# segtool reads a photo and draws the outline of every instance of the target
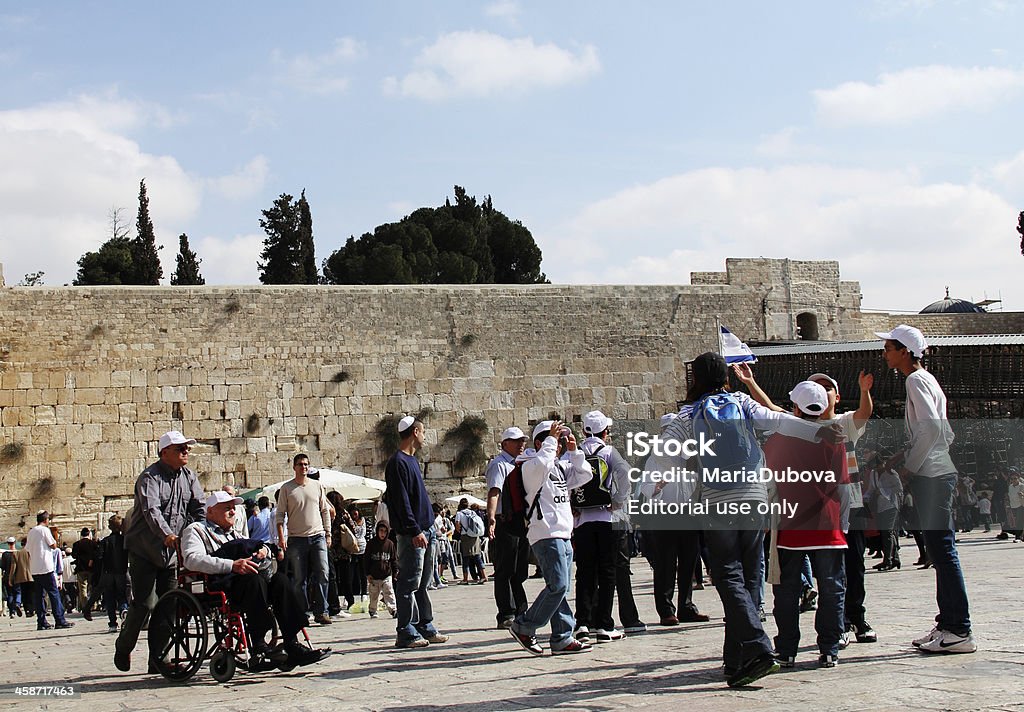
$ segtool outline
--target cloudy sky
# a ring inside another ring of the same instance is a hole
[[[915,311],[945,293],[976,300],[1002,297],[1005,309],[1024,310],[1024,265],[1015,228],[1024,201],[1024,45],[1020,41],[1024,4],[1009,0],[722,3],[499,0],[495,2],[353,2],[178,2],[155,7],[126,2],[6,3],[0,6],[0,256],[9,285],[40,269],[49,285],[72,281],[78,257],[107,238],[109,212],[119,207],[134,226],[139,179],[146,180],[166,274],[170,274],[180,232],[188,233],[209,284],[256,284],[260,213],[281,193],[306,193],[312,207],[319,262],[346,240],[422,206],[436,206],[459,184],[530,228],[545,254],[543,268],[554,282],[687,284],[691,270],[723,270],[726,256],[840,259],[843,277],[861,281],[865,308]]]

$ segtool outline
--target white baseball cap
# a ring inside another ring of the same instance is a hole
[[[876,336],[883,340],[889,340],[898,341],[904,345],[915,357],[922,358],[927,347],[927,343],[923,334],[920,330],[914,327],[906,325],[899,325],[887,333],[881,332],[875,332]]]
[[[819,380],[824,380],[830,382],[838,393],[839,390],[837,381],[831,377],[826,374],[822,373],[816,373],[809,376],[806,380],[815,382]]]
[[[595,410],[587,413],[583,418],[583,426],[584,432],[591,435],[595,435],[603,432],[613,424],[613,420],[607,417],[600,410]]]
[[[506,429],[501,436],[501,441],[512,440],[525,440],[526,436],[524,432],[517,427],[513,426]]]
[[[789,395],[792,402],[803,412],[815,416],[820,415],[828,408],[828,397],[824,387],[817,383],[810,381],[802,381],[796,385]]]
[[[397,428],[398,432],[400,433],[408,429],[414,424],[415,420],[414,416],[409,415],[404,417],[399,420]]]
[[[243,504],[243,499],[239,497],[234,497],[221,489],[210,494],[205,501],[205,508],[208,510],[216,505],[229,502],[235,505]]]
[[[187,438],[179,431],[168,431],[159,438],[158,452],[162,452],[166,448],[172,445],[179,445],[184,444],[191,445],[196,443],[196,440]]]
[[[540,435],[540,434],[550,430],[551,427],[554,422],[553,420],[546,420],[538,423],[535,427],[532,433],[533,440],[536,440]]]
[[[678,417],[678,413],[674,412],[670,413],[667,413],[661,416],[660,420],[660,424],[661,430],[665,428],[670,424]]]
[[[16,543],[16,538],[12,536],[8,536],[5,543],[12,544]]]

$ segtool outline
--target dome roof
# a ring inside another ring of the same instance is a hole
[[[976,304],[967,300],[951,298],[947,286],[945,298],[928,305],[919,312],[921,314],[965,313],[985,313],[984,309]]]

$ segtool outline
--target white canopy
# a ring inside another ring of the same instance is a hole
[[[378,500],[387,486],[384,481],[320,467],[319,472],[319,480],[326,490],[339,492],[344,499]],[[284,484],[293,478],[282,481],[268,486],[263,489],[262,494],[272,499],[277,490]]]
[[[468,502],[471,505],[475,504],[482,508],[486,508],[486,501],[474,496],[470,494],[459,494],[446,498],[445,502],[457,507],[461,499],[465,498]]]

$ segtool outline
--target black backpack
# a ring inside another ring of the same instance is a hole
[[[531,519],[535,513],[538,520],[544,519],[539,506],[540,489],[536,494],[532,503],[527,504],[527,495],[522,476],[522,463],[518,462],[505,478],[501,491],[500,499],[502,511],[500,517],[506,531],[515,536],[525,536]]]
[[[602,445],[586,458],[593,472],[593,477],[581,487],[572,490],[570,499],[573,509],[580,510],[594,508],[604,508],[611,505],[611,473],[608,463],[598,455],[607,445]]]

